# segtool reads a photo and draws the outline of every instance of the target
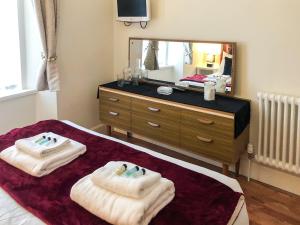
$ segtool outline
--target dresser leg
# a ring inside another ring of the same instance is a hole
[[[112,127],[110,125],[106,125],[107,135],[111,136],[112,132]]]
[[[235,167],[235,176],[238,177],[239,177],[240,161],[240,159],[236,162]]]
[[[132,133],[131,132],[127,132],[127,138],[131,138],[132,137]]]
[[[224,175],[228,176],[229,172],[229,165],[227,164],[222,164],[223,170],[224,171],[222,171]]]

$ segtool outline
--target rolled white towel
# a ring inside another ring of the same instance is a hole
[[[88,175],[80,180],[72,187],[70,195],[71,199],[93,214],[106,221],[112,224],[121,225],[146,225],[150,222],[152,218],[156,216],[158,212],[171,202],[175,195],[174,183],[162,177],[150,193],[143,198],[139,199],[130,198],[114,193],[95,185],[90,178],[92,175]]]
[[[141,198],[148,194],[153,188],[153,186],[159,182],[161,178],[161,174],[147,169],[145,175],[140,176],[136,178],[133,177],[119,176],[115,173],[116,169],[120,167],[124,164],[126,164],[128,169],[132,168],[137,165],[127,162],[113,161],[108,163],[104,166],[98,169],[92,173],[91,179],[95,185],[124,196],[135,198]]]
[[[68,144],[64,145],[63,150],[42,158],[36,158],[18,149],[14,145],[4,150],[0,154],[0,158],[8,163],[13,166],[33,176],[40,177],[44,176],[50,173],[60,167],[69,163],[78,157],[86,152],[86,146],[78,142],[74,141],[70,141]]]
[[[59,150],[61,150],[64,145],[70,142],[70,140],[69,139],[51,132],[47,132],[49,133],[42,133],[38,135],[28,138],[21,139],[16,141],[15,145],[18,149],[23,151],[37,158],[41,158],[51,154]],[[50,144],[40,144],[37,142],[38,140],[43,141],[43,136],[47,138],[47,137],[51,137],[52,142],[51,140]],[[54,137],[56,140],[56,142],[53,141]]]

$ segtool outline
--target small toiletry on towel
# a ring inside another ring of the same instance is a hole
[[[144,175],[139,177],[129,176],[131,177],[123,176],[119,176],[115,174],[116,168],[120,168],[123,164],[127,164],[127,168],[133,168],[138,165],[127,162],[117,161],[113,161],[108,163],[104,166],[94,171],[91,177],[94,184],[103,188],[108,189],[118,194],[134,198],[140,198],[146,195],[151,190],[153,185],[161,179],[161,175],[158,173],[147,169]]]
[[[42,141],[46,139],[46,136],[44,134],[42,137],[35,141],[35,143],[39,143],[38,144]]]
[[[38,135],[28,138],[18,140],[15,142],[15,146],[20,150],[37,158],[41,158],[51,154],[62,149],[64,145],[69,143],[70,141],[69,139],[51,132],[45,132],[47,133],[42,133]]]
[[[120,176],[121,175],[127,170],[127,166],[128,165],[124,164],[120,167],[116,169],[118,170],[115,171],[116,174]]]
[[[125,175],[129,177],[130,176],[137,172],[138,170],[139,172],[139,167],[138,166],[134,166],[134,167],[128,170],[125,174]]]
[[[143,168],[133,174],[133,177],[136,178],[140,177],[141,176],[146,174],[146,170]]]
[[[215,99],[215,83],[210,81],[209,82],[205,82],[204,85],[204,100],[209,101],[214,101]]]
[[[15,145],[8,148],[0,152],[0,159],[4,160],[9,164],[33,176],[40,177],[44,176],[61,167],[69,163],[78,157],[86,152],[86,146],[78,142],[72,140],[68,143],[63,146],[61,151],[52,152],[46,156],[41,158],[32,156],[32,155],[18,149]]]

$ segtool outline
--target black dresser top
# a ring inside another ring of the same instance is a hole
[[[250,101],[241,99],[233,98],[232,97],[216,95],[215,101],[204,101],[204,93],[189,90],[181,91],[174,89],[173,94],[169,95],[162,95],[157,93],[158,86],[153,84],[147,83],[142,83],[138,86],[128,85],[124,85],[123,87],[119,87],[116,82],[107,83],[99,86],[102,87],[109,88],[113,89],[127,92],[155,98],[175,102],[195,106],[231,113],[235,114],[235,136],[237,137],[245,128],[249,124],[250,118]]]

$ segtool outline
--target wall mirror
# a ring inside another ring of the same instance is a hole
[[[157,39],[135,38],[129,38],[129,65],[132,69],[139,68],[148,71],[148,75],[145,81],[174,85],[200,91],[203,90],[205,82],[215,82],[217,93],[232,95],[234,94],[235,60],[236,44],[232,42],[189,41]]]

